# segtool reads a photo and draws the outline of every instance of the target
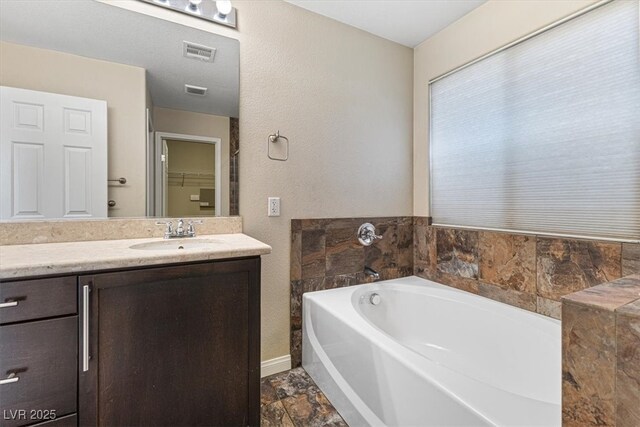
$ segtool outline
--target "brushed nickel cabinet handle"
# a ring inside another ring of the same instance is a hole
[[[15,374],[17,373],[10,373],[7,378],[0,380],[0,385],[3,385],[18,382],[20,378],[20,377]]]
[[[89,370],[89,306],[89,301],[90,285],[83,285],[83,312],[82,316],[83,328],[83,338],[82,359],[83,373]]]
[[[0,308],[5,308],[18,306],[17,305],[20,303],[17,301],[6,301],[8,302],[0,303]]]

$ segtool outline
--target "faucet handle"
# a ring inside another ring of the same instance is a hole
[[[194,224],[201,224],[204,222],[201,220],[190,220],[189,219],[187,232],[190,236],[195,237],[195,229]]]
[[[374,230],[370,230],[372,231],[369,231],[369,235],[372,239],[377,240],[381,239],[384,237],[381,235],[377,235]]]
[[[165,233],[164,237],[167,238],[173,233],[173,225],[171,221],[158,221],[157,220],[156,225],[164,225],[166,226]]]
[[[370,223],[363,223],[359,228],[357,232],[357,237],[359,242],[364,246],[370,246],[376,240],[384,238],[382,235],[377,235],[375,231],[375,226]]]

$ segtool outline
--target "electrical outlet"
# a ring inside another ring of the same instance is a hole
[[[269,197],[268,200],[268,216],[271,217],[275,217],[280,216],[280,198],[278,197]]]

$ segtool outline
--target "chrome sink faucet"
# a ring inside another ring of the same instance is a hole
[[[156,225],[164,225],[166,226],[164,235],[164,239],[179,238],[195,237],[196,233],[194,224],[202,224],[202,220],[189,220],[187,227],[185,230],[184,220],[180,218],[177,223],[177,226],[174,231],[172,221],[160,221],[156,222]]]
[[[177,227],[175,231],[175,234],[178,236],[183,236],[184,234],[184,222],[182,218],[178,219]]]

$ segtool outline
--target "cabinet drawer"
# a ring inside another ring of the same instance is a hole
[[[77,297],[76,276],[7,282],[0,283],[0,324],[3,324],[22,321],[77,313]]]
[[[5,414],[0,419],[0,426],[5,427],[32,424],[40,420],[28,418],[32,410],[54,411],[58,415],[76,413],[78,320],[77,315],[57,319],[29,322],[20,324],[0,326],[0,380],[7,380],[10,374],[14,374],[15,381],[0,384],[0,413]],[[7,414],[19,414],[26,411],[27,420],[17,416],[7,421]]]

